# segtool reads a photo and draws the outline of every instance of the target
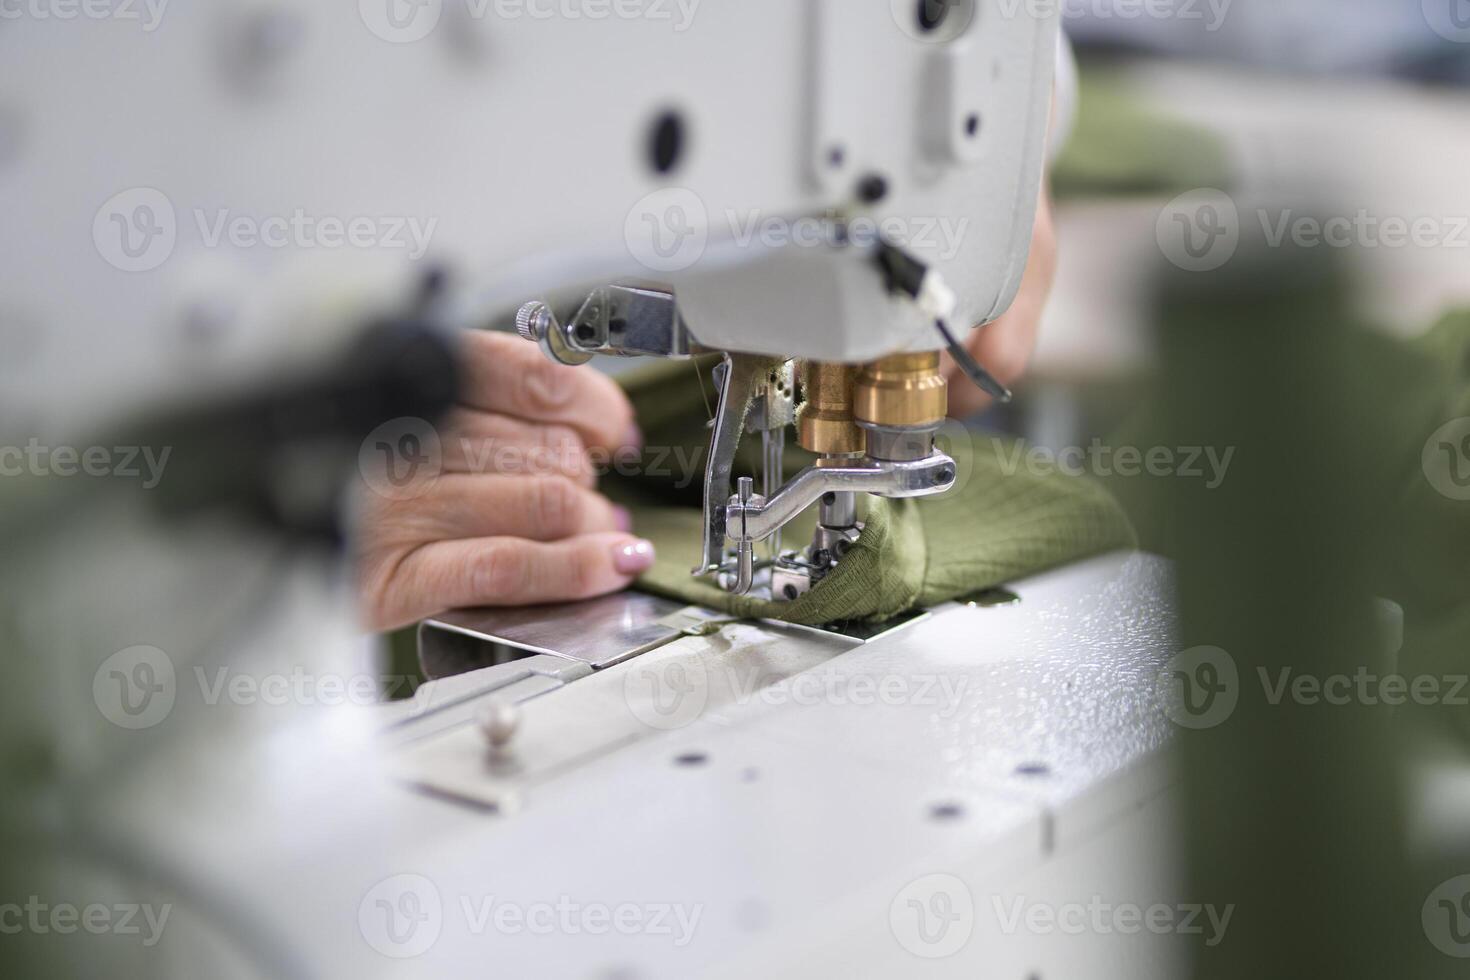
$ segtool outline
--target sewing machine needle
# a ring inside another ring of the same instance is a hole
[[[784,428],[762,430],[763,464],[763,494],[768,500],[775,496],[782,483],[784,459],[785,432]],[[770,538],[770,556],[772,560],[778,559],[781,553],[782,537],[779,528]]]

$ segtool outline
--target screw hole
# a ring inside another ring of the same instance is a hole
[[[678,112],[669,111],[662,114],[656,119],[651,133],[649,149],[651,166],[658,174],[669,174],[678,166],[683,155],[686,138],[686,125]]]
[[[1051,775],[1050,767],[1043,763],[1031,762],[1029,763],[1024,763],[1016,767],[1015,771],[1017,775],[1032,777],[1043,777]]]
[[[931,818],[937,821],[946,822],[958,820],[965,815],[965,809],[961,804],[954,802],[945,802],[931,806],[930,811]]]
[[[887,197],[889,191],[888,180],[880,174],[872,174],[863,178],[859,183],[857,189],[858,198],[864,203],[871,204],[879,203]]]
[[[835,170],[840,169],[845,165],[846,159],[846,153],[844,147],[836,145],[829,149],[827,158],[829,167]]]
[[[693,768],[705,765],[708,761],[708,756],[702,752],[690,752],[677,756],[674,761],[676,765]]]
[[[917,21],[920,31],[927,34],[938,30],[944,23],[950,12],[953,0],[918,0],[917,9]]]
[[[972,139],[979,135],[981,124],[980,116],[976,113],[970,113],[965,120],[965,132],[967,136]]]

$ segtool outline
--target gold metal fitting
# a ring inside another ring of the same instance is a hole
[[[936,351],[895,354],[867,364],[859,371],[854,388],[853,415],[858,422],[882,427],[913,427],[939,425],[947,416],[947,382],[940,372],[940,354]]]
[[[822,455],[842,455],[864,452],[865,434],[855,425],[853,417],[853,386],[858,370],[856,366],[805,360],[802,364],[802,382],[804,401],[797,413],[798,443],[803,449]]]

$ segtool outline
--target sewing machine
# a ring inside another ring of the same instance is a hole
[[[1024,272],[1045,152],[1057,35],[1055,9],[987,0],[709,0],[691,16],[572,16],[532,4],[300,2],[177,6],[146,32],[117,19],[37,19],[0,34],[20,120],[1,193],[7,307],[49,332],[70,370],[37,373],[29,398],[59,426],[82,426],[153,398],[322,354],[330,339],[405,310],[445,332],[505,323],[567,365],[601,354],[674,358],[720,353],[719,396],[705,480],[702,574],[734,591],[791,600],[822,579],[858,533],[856,495],[927,496],[955,483],[954,463],[933,441],[947,406],[938,353],[1009,307]],[[1083,903],[1100,881],[1121,898],[1171,895],[1171,866],[1152,854],[1168,823],[1167,722],[1144,691],[1171,654],[1167,566],[1147,556],[1116,554],[858,634],[743,622],[703,636],[709,614],[631,593],[568,609],[513,610],[429,624],[425,652],[434,682],[391,705],[244,702],[192,684],[218,664],[255,678],[354,671],[353,609],[336,560],[282,558],[255,526],[231,516],[157,523],[130,503],[66,522],[24,577],[42,585],[17,614],[19,668],[8,689],[83,691],[61,704],[14,698],[0,724],[12,740],[52,737],[69,814],[106,813],[106,827],[57,842],[171,893],[185,914],[158,958],[109,946],[109,965],[157,975],[207,962],[282,976],[458,973],[492,964],[514,975],[660,976],[745,970],[801,975],[994,969],[1015,977],[1090,969],[1096,947],[985,929],[983,892]],[[680,946],[658,932],[508,933],[474,905],[491,894],[519,902],[668,903],[709,916]],[[107,684],[133,677],[168,686],[170,708],[152,722],[100,711]],[[1116,936],[1098,938],[1134,975],[1175,973],[1183,939],[1172,936],[1144,955]],[[380,235],[350,249],[310,220],[378,218]],[[761,438],[763,482],[730,479],[738,441]],[[790,429],[819,462],[782,483],[782,450]],[[821,511],[814,540],[783,549],[781,529],[812,506]],[[897,678],[913,686],[896,706],[853,695]],[[265,453],[288,503],[303,470]],[[816,677],[837,691],[808,706],[800,691]],[[149,649],[146,676],[115,663]],[[935,703],[941,677],[965,686]]]

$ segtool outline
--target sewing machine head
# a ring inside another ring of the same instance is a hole
[[[935,435],[947,415],[947,381],[940,371],[940,351],[921,347],[858,364],[726,351],[713,372],[718,397],[705,473],[703,559],[695,575],[712,575],[728,591],[786,601],[798,599],[845,558],[860,533],[858,493],[894,498],[930,496],[950,490],[956,479],[955,461],[935,447]],[[684,358],[710,351],[691,334],[672,293],[633,286],[610,286],[595,291],[568,322],[562,323],[543,301],[531,301],[518,310],[515,326],[523,338],[540,344],[547,356],[566,365],[586,364],[596,354]],[[935,332],[975,382],[1003,400],[1010,394],[966,354],[946,326],[955,302],[939,278],[898,247],[884,243],[874,250],[875,275],[882,273],[891,291],[904,293],[935,321]],[[761,491],[750,476],[731,481],[734,457],[745,434],[762,439]],[[782,528],[812,507],[818,508],[817,528],[804,548],[784,549]],[[784,454],[788,431],[794,428],[797,444],[818,458],[788,481],[784,481]]]
[[[994,319],[1011,304],[1026,263],[1043,164],[1057,36],[1055,17],[965,0],[893,1],[891,14],[912,39],[889,36],[881,78],[853,59],[881,37],[884,11],[818,2],[817,60],[822,77],[843,79],[844,99],[817,90],[809,144],[799,145],[801,189],[775,209],[739,208],[740,196],[698,185],[655,191],[634,208],[624,228],[629,250],[653,284],[603,286],[558,305],[562,318],[540,299],[520,306],[516,329],[558,362],[583,365],[595,355],[686,358],[703,353],[723,355],[715,371],[719,396],[705,473],[702,560],[694,574],[714,576],[730,592],[796,600],[842,561],[860,532],[858,494],[913,498],[946,492],[955,482],[956,466],[933,439],[947,414],[947,383],[940,371],[940,351],[947,347],[967,376],[1001,401],[1010,395],[970,357],[954,333]],[[731,478],[735,454],[744,436],[762,439],[761,478]],[[818,529],[802,547],[783,549],[782,527],[815,506]],[[783,457],[789,431],[817,461],[784,482]]]

